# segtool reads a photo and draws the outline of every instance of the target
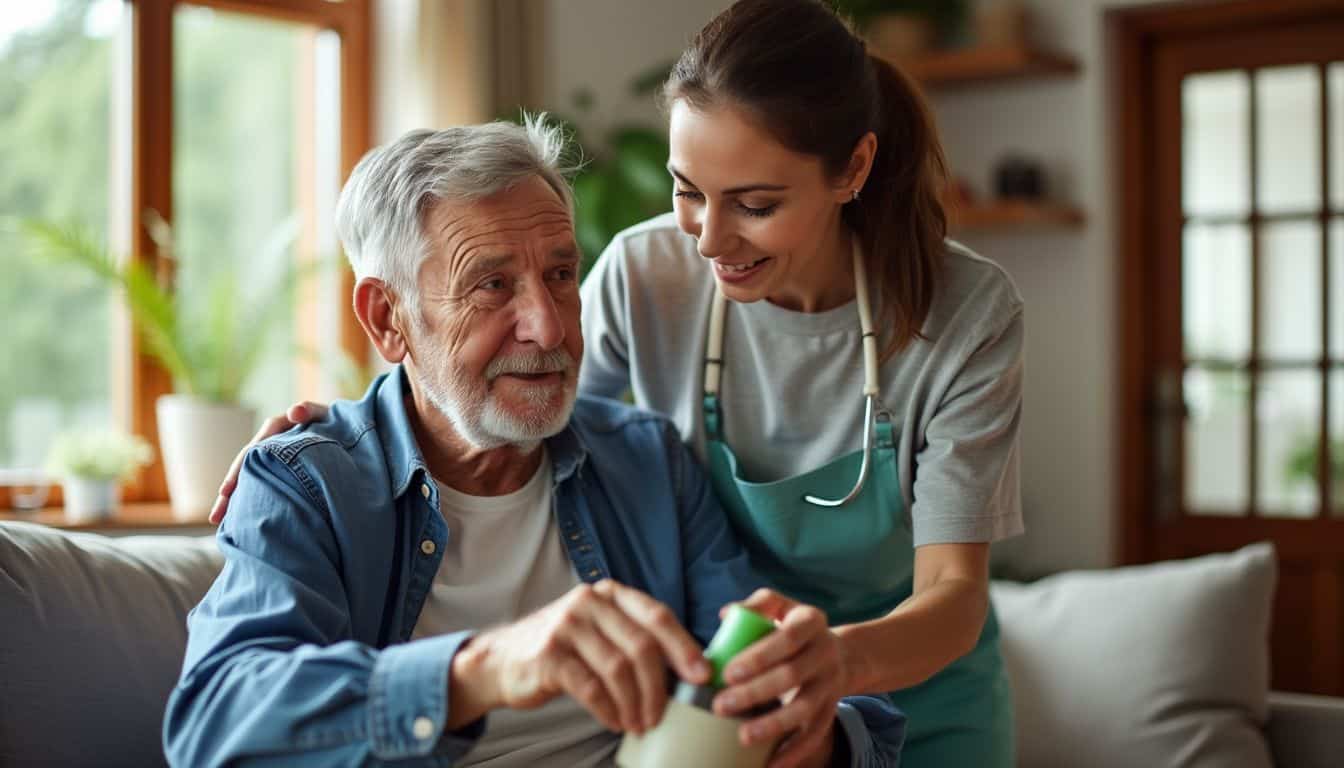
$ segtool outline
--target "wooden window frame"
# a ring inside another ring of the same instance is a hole
[[[173,17],[177,6],[188,5],[313,26],[338,33],[341,41],[340,86],[341,121],[340,166],[343,180],[371,145],[371,51],[372,21],[371,0],[123,0],[133,9],[130,33],[132,53],[130,129],[131,172],[128,209],[131,255],[167,278],[168,263],[160,258],[139,213],[152,208],[171,223],[173,208]],[[171,376],[145,352],[136,334],[131,334],[125,374],[128,396],[124,404],[126,428],[158,446],[155,406],[157,398],[172,391]],[[155,462],[124,488],[124,499],[134,502],[164,502],[168,497],[162,462],[157,456]],[[368,347],[364,334],[352,312],[344,312],[340,330],[340,346],[360,365],[367,363]],[[11,489],[0,484],[0,512],[12,508]],[[343,273],[341,287],[345,297],[353,293],[354,275]],[[62,499],[59,486],[53,486],[47,505],[59,505]]]

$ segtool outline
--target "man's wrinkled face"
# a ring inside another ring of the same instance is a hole
[[[420,308],[408,335],[413,372],[430,401],[448,418],[459,435],[478,449],[491,449],[507,444],[531,446],[565,427],[576,397],[578,368],[582,355],[578,277],[579,253],[567,207],[543,179],[535,175],[512,189],[471,204],[442,201],[425,213],[423,227],[430,250],[418,273]]]

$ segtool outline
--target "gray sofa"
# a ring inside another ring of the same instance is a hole
[[[995,583],[994,598],[1001,617],[1004,647],[1017,701],[1020,764],[1025,768],[1076,766],[1279,766],[1283,768],[1337,768],[1344,764],[1344,700],[1266,692],[1265,638],[1274,571],[1273,552],[1262,546],[1225,556],[1133,569],[1064,574],[1029,585]],[[163,705],[178,673],[186,637],[184,616],[211,583],[222,562],[211,538],[151,537],[106,538],[91,534],[69,534],[27,523],[0,522],[0,766],[161,766],[160,730]]]

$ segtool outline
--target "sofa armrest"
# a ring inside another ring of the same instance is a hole
[[[1281,692],[1269,693],[1270,716],[1265,729],[1276,766],[1283,768],[1336,768],[1344,754],[1344,699],[1340,698]]]

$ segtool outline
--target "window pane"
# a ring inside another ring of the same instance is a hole
[[[1269,359],[1317,360],[1322,353],[1320,226],[1313,222],[1284,222],[1265,226],[1262,232],[1261,273],[1261,354]]]
[[[34,218],[81,228],[97,241],[105,240],[116,200],[112,193],[113,99],[122,14],[120,0],[70,0],[60,3],[12,3],[0,16],[0,199],[0,217]],[[4,343],[0,345],[0,475],[7,468],[41,466],[54,433],[73,426],[106,426],[110,419],[110,294],[82,270],[34,262],[22,239],[0,232],[0,325],[4,330]]]
[[[1249,388],[1245,374],[1189,369],[1184,380],[1187,420],[1185,432],[1185,508],[1195,515],[1242,515],[1247,507],[1248,482],[1246,469],[1249,452],[1248,446]]]
[[[1189,224],[1184,233],[1182,306],[1186,357],[1194,359],[1204,358],[1245,359],[1250,356],[1251,311],[1251,268],[1249,230],[1245,225],[1215,225]]]
[[[339,186],[339,38],[331,33],[300,25],[182,5],[175,11],[175,120],[174,195],[179,289],[191,306],[237,308],[236,323],[206,321],[204,325],[223,328],[225,338],[244,342],[240,354],[255,342],[262,351],[253,375],[243,382],[241,399],[266,414],[278,412],[297,398],[333,398],[340,310],[349,300],[338,296],[339,274],[333,267],[337,255],[331,219]],[[268,334],[241,330],[250,322],[265,315],[269,309]],[[215,361],[197,367],[230,372],[236,367]],[[231,394],[227,385],[218,394]]]
[[[1262,212],[1315,211],[1321,206],[1320,109],[1319,70],[1314,65],[1261,69],[1256,72],[1258,147],[1257,205]]]
[[[1230,214],[1243,215],[1249,213],[1249,81],[1244,72],[1234,71],[1196,75],[1186,78],[1182,84],[1183,163],[1182,176],[1184,210],[1189,215]]]
[[[1320,502],[1316,467],[1321,423],[1321,380],[1318,371],[1287,371],[1261,374],[1257,413],[1259,445],[1257,474],[1258,490],[1257,508],[1262,516],[1310,517],[1315,515]]]
[[[1335,218],[1331,221],[1330,234],[1330,277],[1329,308],[1331,316],[1331,356],[1337,362],[1344,362],[1344,218]]]
[[[1328,69],[1328,85],[1330,136],[1330,146],[1329,150],[1331,161],[1330,186],[1332,205],[1336,212],[1344,212],[1344,63],[1337,62],[1330,65]]]

